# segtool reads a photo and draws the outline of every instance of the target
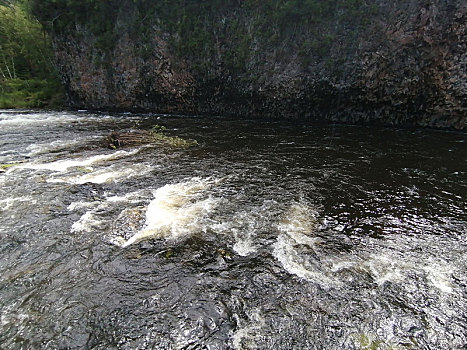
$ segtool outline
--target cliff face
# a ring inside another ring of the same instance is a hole
[[[290,1],[270,0],[265,2],[253,1],[201,1],[157,2],[151,5],[149,1],[111,0],[112,13],[95,11],[89,14],[93,20],[71,17],[59,28],[43,13],[41,19],[51,30],[59,69],[72,107],[94,109],[144,110],[158,112],[247,116],[251,117],[304,118],[323,119],[346,122],[362,122],[397,125],[414,125],[463,129],[466,123],[467,79],[467,44],[466,39],[467,5],[463,0],[404,0]],[[106,30],[95,28],[101,17]]]

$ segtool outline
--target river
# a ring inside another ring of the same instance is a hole
[[[325,124],[290,121],[260,121],[220,118],[74,112],[0,111],[0,308],[0,349],[456,349],[467,349],[467,189],[466,134],[455,132]],[[198,142],[190,147],[161,143],[109,149],[102,140],[113,131],[148,130],[156,129],[168,137],[174,136]]]

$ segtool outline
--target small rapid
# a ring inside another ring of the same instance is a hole
[[[208,180],[192,179],[190,181],[176,184],[166,185],[156,190],[154,194],[155,199],[150,202],[146,209],[146,216],[145,225],[143,229],[127,240],[122,246],[126,247],[136,242],[149,238],[169,237],[174,239],[183,236],[188,235],[192,232],[197,232],[204,227],[200,225],[200,221],[212,211],[216,204],[214,200],[210,199],[200,199],[199,196],[209,185]]]
[[[467,191],[465,134],[430,130],[404,130],[356,126],[155,115],[56,112],[0,111],[0,349],[423,349],[464,349],[467,345],[467,220],[465,198]],[[157,130],[170,137],[198,141],[189,147],[177,147],[177,143],[145,144],[109,150],[104,140],[112,131]]]

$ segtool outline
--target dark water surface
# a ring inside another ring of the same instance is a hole
[[[432,349],[467,349],[467,217],[466,212],[467,174],[465,134],[440,131],[396,129],[206,118],[68,113],[0,112],[0,164],[16,163],[0,172],[0,349]],[[167,144],[113,149],[104,148],[101,140],[113,130],[150,129],[156,124],[168,128],[164,133],[198,141],[198,145],[184,150]]]

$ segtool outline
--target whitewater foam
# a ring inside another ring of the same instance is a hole
[[[0,201],[0,210],[7,210],[11,208],[15,203],[22,202],[28,202],[33,205],[37,203],[37,200],[35,200],[30,196],[25,196],[23,197],[13,197],[2,199]]]
[[[241,326],[233,334],[232,340],[233,346],[235,350],[252,349],[256,349],[259,347],[256,343],[255,338],[261,333],[261,329],[265,326],[265,320],[259,309],[252,309],[247,312],[248,317],[249,321],[246,325],[242,326],[241,325],[243,322],[237,314],[233,314],[237,324]]]
[[[81,217],[77,222],[73,223],[72,227],[71,228],[71,232],[88,232],[95,229],[99,230],[102,228],[103,222],[104,221],[99,220],[95,214],[95,210],[92,210],[88,211],[83,215]]]
[[[144,189],[132,192],[122,195],[118,196],[116,195],[108,197],[105,198],[109,202],[121,202],[136,203],[140,203],[145,198],[144,194],[149,191]]]
[[[124,151],[122,150],[111,153],[104,154],[92,156],[87,158],[83,158],[68,160],[61,160],[53,162],[47,163],[24,163],[14,168],[16,169],[24,169],[47,170],[57,172],[65,172],[69,169],[75,167],[81,167],[85,168],[97,163],[113,160],[119,159],[131,156],[139,152],[139,148],[131,151]]]
[[[29,126],[48,126],[52,124],[60,124],[67,123],[71,122],[77,119],[73,116],[65,113],[55,114],[31,113],[18,114],[14,115],[1,113],[0,116],[0,127],[5,128],[21,128]]]
[[[233,250],[240,256],[247,256],[256,251],[257,249],[254,243],[257,228],[255,226],[258,222],[256,216],[251,213],[242,212],[235,214],[235,216],[227,221],[211,224],[210,228],[211,228],[213,232],[234,237],[236,242],[233,246]]]
[[[127,179],[136,176],[145,174],[149,172],[151,168],[143,165],[137,164],[138,165],[133,165],[129,168],[114,167],[110,167],[110,169],[101,169],[94,171],[90,168],[86,168],[90,172],[82,175],[78,175],[65,177],[53,178],[47,180],[47,182],[54,183],[65,183],[76,184],[93,183],[100,184],[104,183],[117,182],[121,179]]]
[[[210,228],[213,232],[235,238],[235,242],[232,248],[239,256],[247,256],[254,253],[258,250],[260,245],[258,237],[264,230],[268,230],[268,226],[271,221],[275,219],[278,209],[279,203],[273,200],[266,200],[259,206],[253,206],[235,213],[234,216],[222,217],[220,221],[211,224]]]
[[[312,256],[300,254],[296,246],[298,242],[286,234],[279,234],[279,235],[276,241],[273,245],[273,255],[281,264],[286,271],[303,279],[317,283],[326,288],[333,284],[337,284],[340,282],[329,276],[327,272],[331,272],[331,270],[324,266]]]
[[[389,255],[382,252],[378,254],[371,254],[361,263],[360,268],[369,273],[372,277],[375,283],[382,285],[386,282],[401,282],[406,278],[405,275],[408,270],[410,270],[410,266],[402,260]]]
[[[454,292],[453,287],[451,281],[451,276],[455,269],[450,264],[439,261],[435,261],[428,259],[422,269],[426,272],[428,281],[436,288],[441,292],[450,294]]]
[[[154,198],[147,207],[145,225],[142,230],[137,233],[123,244],[123,248],[144,239],[165,237],[166,238],[175,238],[187,235],[204,227],[201,224],[202,218],[204,217],[215,208],[217,204],[217,200],[210,197],[203,199],[199,196],[214,183],[209,179],[194,178],[188,181],[174,184],[169,184],[157,189],[154,193]]]
[[[321,239],[312,236],[318,225],[317,214],[312,208],[302,203],[293,203],[283,215],[281,220],[277,226],[280,233],[273,245],[273,255],[282,265],[286,271],[299,277],[307,280],[316,282],[324,286],[328,286],[336,282],[334,279],[328,276],[332,271],[318,261],[316,255],[317,245]],[[307,247],[307,254],[300,253],[301,247]]]
[[[27,157],[33,157],[38,155],[45,154],[51,152],[56,152],[69,149],[79,145],[83,145],[83,143],[89,142],[102,137],[98,136],[96,137],[92,137],[83,139],[83,138],[78,140],[74,139],[70,140],[56,140],[49,143],[43,143],[31,144],[25,150],[29,152],[24,155]]]
[[[247,256],[257,251],[257,248],[251,238],[248,238],[243,240],[239,240],[234,244],[233,249],[238,255],[243,256]]]

